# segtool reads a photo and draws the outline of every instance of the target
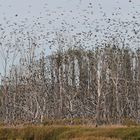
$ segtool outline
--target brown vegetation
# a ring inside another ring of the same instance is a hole
[[[12,139],[21,140],[139,140],[140,136],[140,128],[138,127],[101,127],[97,128],[86,126],[56,126],[52,125],[54,126],[30,126],[19,128],[0,128],[0,139],[5,140],[3,139],[8,139],[8,140]]]

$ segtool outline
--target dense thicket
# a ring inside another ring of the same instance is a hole
[[[46,57],[43,52],[39,60],[34,59],[34,55],[30,52],[28,59],[21,59],[19,64],[16,66],[12,66],[7,77],[3,77],[1,89],[1,103],[0,112],[1,119],[6,123],[11,123],[16,121],[25,122],[42,122],[44,118],[53,119],[76,118],[90,118],[98,123],[121,123],[124,118],[130,118],[138,122],[140,121],[140,110],[139,106],[140,102],[140,50],[134,51],[128,48],[120,48],[114,44],[105,44],[105,47],[101,48],[96,48],[93,50],[87,50],[79,47],[66,50],[60,49],[55,53]]]

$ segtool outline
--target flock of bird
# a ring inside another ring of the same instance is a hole
[[[129,18],[121,18],[122,13],[121,12],[121,7],[116,7],[115,11],[112,13],[111,17],[105,12],[101,3],[98,4],[99,14],[103,16],[99,20],[95,14],[95,9],[94,2],[88,2],[85,8],[80,8],[82,4],[82,0],[77,4],[75,9],[70,8],[66,9],[60,6],[53,10],[49,10],[49,4],[45,3],[41,13],[40,11],[39,16],[34,16],[36,15],[31,16],[32,10],[32,5],[28,5],[27,16],[23,19],[19,13],[15,13],[12,18],[13,19],[8,19],[5,13],[3,13],[3,21],[0,25],[0,43],[2,44],[0,47],[6,48],[5,45],[7,44],[21,46],[28,46],[29,35],[35,45],[39,47],[43,47],[46,48],[46,55],[50,47],[54,52],[58,47],[58,37],[65,41],[63,42],[66,49],[70,44],[85,47],[83,48],[91,49],[97,46],[102,47],[107,42],[111,42],[115,38],[119,42],[120,40],[120,46],[123,41],[123,45],[130,46],[134,48],[139,46],[140,42],[140,25],[139,20],[140,16],[140,12],[135,10],[132,0],[129,0],[129,3],[132,4],[133,9],[132,13],[128,13]],[[9,8],[13,7],[9,4]]]

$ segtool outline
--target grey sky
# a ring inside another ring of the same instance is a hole
[[[72,24],[76,26],[77,31],[81,32],[79,31],[85,30],[85,27],[81,26],[84,16],[88,16],[88,20],[90,21],[94,21],[95,19],[99,19],[103,18],[104,12],[108,18],[117,18],[122,20],[129,19],[131,20],[136,11],[140,12],[140,0],[131,0],[133,2],[129,2],[130,0],[0,0],[0,23],[2,23],[6,30],[10,28],[7,28],[5,23],[8,21],[8,25],[14,23],[21,24],[23,20],[25,20],[26,17],[26,26],[30,25],[29,29],[39,16],[39,22],[44,23],[46,26],[46,30],[50,29],[55,30],[60,29],[62,21],[64,20],[69,24],[73,25]],[[114,12],[120,13],[117,15],[112,15],[113,11]],[[87,9],[89,5],[89,3],[92,3],[92,7]],[[52,25],[48,25],[49,21],[52,21]],[[93,13],[91,14],[86,14],[87,11]],[[79,25],[76,21],[80,21]],[[58,19],[56,21],[56,18],[60,18]],[[51,17],[50,15],[51,12]]]
[[[80,32],[87,29],[86,27],[82,25],[84,21],[84,16],[86,16],[90,23],[96,19],[100,19],[103,18],[104,13],[109,18],[111,18],[125,20],[132,20],[132,17],[137,14],[136,11],[140,14],[140,0],[128,0],[0,0],[0,22],[6,31],[8,33],[10,29],[7,25],[6,23],[8,20],[8,25],[15,23],[20,24],[26,19],[26,23],[24,22],[28,27],[28,31],[36,21],[37,17],[39,22],[45,26],[44,31],[45,33],[45,30],[58,30],[62,28],[62,22],[64,19],[67,23],[67,24],[76,26],[76,30],[74,31]],[[136,21],[140,21],[139,16],[138,14]],[[52,22],[50,26],[49,21],[53,21]],[[114,13],[118,13],[119,14],[111,15]],[[33,27],[37,30],[38,30],[37,27]],[[2,63],[2,60],[0,60],[0,63]],[[91,7],[89,4],[92,3]],[[3,68],[0,68],[0,72],[1,70]],[[79,23],[77,22],[80,21]],[[16,24],[15,27],[16,29]]]
[[[87,8],[87,6],[91,1],[93,5],[92,11],[93,9],[94,15],[94,17],[99,18],[101,18],[102,15],[101,15],[99,7],[101,7],[99,5],[100,3],[103,8],[103,11],[109,16],[111,16],[111,13],[117,9],[118,7],[122,8],[121,16],[124,17],[126,17],[128,12],[129,13],[130,13],[140,9],[140,1],[138,0],[132,0],[131,4],[129,1],[130,0],[0,0],[0,17],[2,22],[3,17],[5,17],[10,20],[17,21],[15,20],[20,20],[26,17],[30,18],[30,21],[32,21],[33,17],[36,17],[41,16],[45,18],[46,18],[47,11],[45,10],[57,11],[61,12],[64,10],[68,11],[71,10],[75,11],[71,15],[75,14],[82,9]],[[18,14],[18,18],[15,19],[14,15],[17,14]],[[54,15],[56,16],[60,13],[58,13]]]

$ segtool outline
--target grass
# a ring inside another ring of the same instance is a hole
[[[140,128],[139,126],[135,127],[100,127],[96,128],[92,126],[55,126],[51,125],[53,126],[29,126],[25,127],[7,128],[1,127],[0,130],[0,140],[140,140]]]

